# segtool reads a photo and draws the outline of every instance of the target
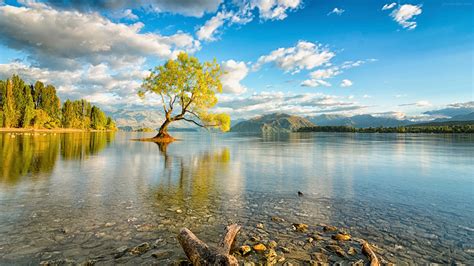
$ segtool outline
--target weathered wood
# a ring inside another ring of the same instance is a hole
[[[367,241],[363,241],[361,242],[362,246],[362,250],[364,254],[366,254],[370,261],[370,266],[380,266],[380,263],[375,253],[372,249]]]
[[[218,246],[218,248],[221,254],[229,254],[231,250],[234,240],[241,227],[242,226],[240,226],[236,224],[233,224],[226,227],[226,232],[223,239],[221,241]]]
[[[181,229],[181,230],[177,237],[188,259],[195,265],[238,265],[237,259],[233,256],[229,254],[231,250],[232,244],[236,236],[240,229],[240,226],[233,224],[226,227],[226,232],[223,239],[219,244],[217,248],[210,247],[194,235],[189,229],[185,228]]]

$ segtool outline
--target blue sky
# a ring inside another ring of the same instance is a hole
[[[352,1],[332,0],[257,0],[235,1],[208,0],[190,1],[151,0],[131,1],[97,1],[76,3],[72,1],[26,1],[6,1],[0,5],[0,73],[2,79],[16,72],[31,81],[39,79],[56,85],[61,96],[67,98],[85,98],[110,110],[155,108],[156,99],[141,100],[136,97],[136,91],[148,69],[165,61],[183,50],[193,54],[202,60],[216,59],[228,73],[223,79],[225,91],[216,110],[229,112],[235,118],[244,118],[263,113],[279,111],[302,115],[329,113],[349,115],[367,113],[403,118],[418,119],[423,112],[453,106],[474,107],[473,76],[473,23],[473,0],[393,1],[371,0]]]

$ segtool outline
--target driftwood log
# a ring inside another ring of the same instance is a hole
[[[235,238],[241,227],[235,223],[226,227],[225,235],[217,247],[210,247],[195,236],[189,229],[185,228],[181,229],[181,230],[177,237],[179,242],[188,258],[195,266],[202,265],[238,265],[238,261],[234,256],[230,255],[231,248]]]
[[[380,266],[380,262],[375,253],[370,246],[370,244],[366,241],[361,241],[362,249],[363,253],[366,254],[370,261],[370,266]]]

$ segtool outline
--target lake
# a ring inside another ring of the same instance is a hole
[[[264,223],[267,236],[286,242],[285,234],[281,234],[271,217],[280,217],[289,223],[328,224],[347,229],[352,235],[365,239],[379,247],[384,260],[395,262],[474,263],[474,135],[302,133],[275,135],[251,135],[180,132],[172,133],[181,140],[166,146],[148,142],[137,142],[130,139],[154,135],[154,133],[118,133],[67,133],[63,134],[29,133],[0,133],[0,264],[25,264],[58,259],[80,262],[90,259],[100,263],[171,263],[185,257],[175,237],[181,227],[188,227],[205,242],[216,243],[226,224],[237,222],[247,228],[254,228],[257,223]],[[148,253],[139,256],[117,255],[121,247],[132,247],[144,242],[152,243],[163,253],[155,258]],[[298,190],[305,195],[299,198]]]

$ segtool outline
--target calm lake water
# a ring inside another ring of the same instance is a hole
[[[181,227],[187,226],[202,239],[211,243],[217,242],[224,226],[232,221],[250,227],[262,222],[271,229],[271,216],[279,216],[290,222],[323,223],[345,228],[354,236],[366,239],[381,248],[380,252],[388,261],[403,262],[474,263],[474,135],[345,134],[325,133],[259,136],[234,134],[174,133],[181,140],[164,147],[153,143],[129,140],[154,134],[118,133],[20,134],[0,133],[0,264],[35,264],[45,260],[66,259],[82,262],[92,258],[99,262],[140,263],[170,263],[184,256],[175,237]],[[117,249],[134,246],[146,241],[153,242],[164,252],[158,260],[149,255],[116,257]],[[299,198],[296,191],[302,191],[305,195]]]

